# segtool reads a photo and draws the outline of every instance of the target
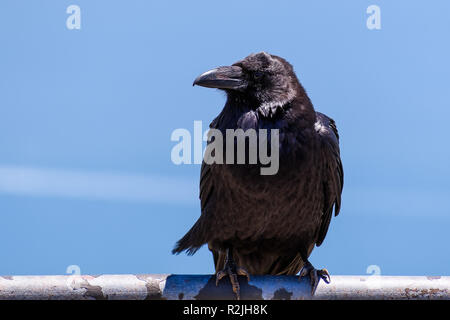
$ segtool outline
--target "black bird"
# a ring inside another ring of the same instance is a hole
[[[334,120],[315,110],[308,96],[295,74],[292,66],[281,57],[263,52],[252,54],[230,66],[220,67],[204,73],[194,80],[194,85],[221,89],[226,92],[227,100],[223,110],[210,124],[210,128],[217,129],[225,134],[226,129],[279,129],[279,171],[273,175],[260,175],[261,163],[253,164],[202,164],[200,179],[201,216],[184,237],[177,242],[172,253],[179,253],[185,250],[192,256],[206,242],[213,255],[216,272],[216,284],[223,276],[229,275],[234,290],[239,300],[239,284],[236,275],[246,275],[249,279],[249,274],[294,275],[300,272],[300,277],[310,275],[313,295],[321,278],[328,283],[329,275],[326,269],[316,270],[307,259],[315,246],[320,246],[325,239],[334,208],[335,217],[339,214],[343,184],[343,170],[340,156],[338,132]]]

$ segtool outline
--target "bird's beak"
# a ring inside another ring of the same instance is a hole
[[[246,82],[242,75],[244,75],[241,67],[237,66],[223,66],[208,71],[202,74],[195,79],[193,85],[197,85],[210,88],[226,89],[237,90],[241,90],[246,87]]]

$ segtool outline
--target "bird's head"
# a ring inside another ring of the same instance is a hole
[[[252,108],[259,109],[265,113],[270,113],[290,102],[303,90],[294,72],[292,67],[287,61],[280,57],[263,52],[252,54],[230,66],[223,66],[207,71],[196,78],[193,84],[206,87],[225,90],[229,96],[238,97],[250,103]]]

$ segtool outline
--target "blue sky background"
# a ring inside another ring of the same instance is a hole
[[[192,257],[170,255],[172,246],[190,227],[200,214],[198,195],[199,165],[174,165],[170,159],[172,131],[177,128],[193,129],[193,120],[202,120],[205,127],[222,108],[225,96],[217,91],[192,86],[193,78],[214,66],[230,64],[253,52],[265,51],[282,56],[293,64],[316,109],[334,118],[340,131],[345,183],[341,215],[333,219],[325,243],[313,252],[311,262],[318,267],[326,266],[332,274],[365,274],[368,265],[378,265],[385,275],[450,275],[449,232],[450,157],[448,124],[450,117],[450,41],[450,1],[423,1],[226,1],[98,1],[75,0],[31,1],[1,0],[0,8],[0,274],[64,274],[68,265],[79,265],[82,273],[213,273],[213,266],[209,251],[205,247]],[[71,3],[81,7],[81,30],[68,30],[66,9]],[[381,30],[368,30],[366,9],[371,3],[381,7]]]

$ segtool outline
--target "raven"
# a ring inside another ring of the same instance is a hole
[[[191,255],[206,243],[212,252],[216,271],[216,285],[224,276],[229,275],[235,294],[239,300],[239,288],[238,275],[245,275],[249,280],[249,274],[294,275],[300,272],[300,278],[309,275],[313,295],[321,278],[328,283],[330,279],[327,269],[316,270],[308,260],[313,248],[322,244],[327,233],[333,211],[336,217],[340,211],[343,182],[343,169],[340,157],[339,136],[334,120],[316,111],[294,72],[293,67],[283,58],[263,52],[252,54],[230,66],[220,67],[206,72],[195,79],[194,85],[225,90],[227,100],[223,110],[210,124],[210,128],[224,132],[228,129],[241,129],[246,130],[279,129],[279,171],[273,175],[261,175],[258,169],[262,163],[241,165],[237,164],[202,163],[200,181],[201,216],[185,236],[178,241],[172,252],[179,253],[185,250]]]

